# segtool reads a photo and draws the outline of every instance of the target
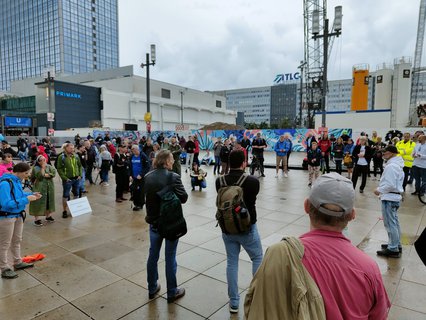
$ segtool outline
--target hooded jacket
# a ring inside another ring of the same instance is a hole
[[[23,211],[29,202],[27,196],[33,194],[30,192],[24,192],[22,188],[22,184],[20,179],[16,176],[9,173],[5,173],[0,179],[0,210],[4,212],[12,213],[16,213],[16,215],[10,215],[6,218],[13,218],[20,217],[19,213]],[[9,182],[5,180],[10,179],[12,182],[15,199],[13,198]]]
[[[380,193],[380,199],[383,200],[399,202],[402,198],[401,194],[404,190],[403,191],[403,186],[404,174],[403,169],[404,165],[404,161],[400,156],[395,156],[388,160],[381,178],[380,181],[379,186],[377,189]]]

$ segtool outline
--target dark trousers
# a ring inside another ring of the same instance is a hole
[[[384,162],[383,158],[373,158],[373,169],[374,177],[376,177],[377,171],[378,169],[381,177],[383,173],[383,162]]]
[[[410,175],[411,169],[412,168],[408,167],[404,166],[403,168],[404,174],[403,187],[404,191],[405,191],[408,180]]]
[[[364,189],[366,185],[367,176],[369,169],[368,165],[363,166],[357,165],[355,165],[352,177],[352,179],[354,190],[356,187],[356,186],[359,174],[360,175],[362,175],[362,180],[360,188],[360,190],[364,190]]]
[[[336,171],[339,174],[343,173],[342,172],[342,162],[341,158],[340,160],[335,159]]]
[[[198,166],[200,166],[199,155],[199,153],[194,153],[194,157],[193,162],[198,164]]]
[[[415,191],[424,193],[425,190],[420,190],[422,185],[426,183],[426,168],[422,168],[415,166],[413,166],[411,170],[411,173],[413,177],[415,180]]]
[[[218,175],[220,172],[221,161],[219,156],[215,156],[215,162],[213,172],[215,175],[217,171]]]
[[[325,154],[323,158],[324,160],[325,165],[325,169],[327,173],[330,173],[329,159],[330,161],[329,155]]]
[[[88,183],[92,184],[94,183],[93,181],[92,174],[93,168],[93,164],[87,164],[86,173],[86,179],[90,182]]]
[[[143,179],[139,179],[133,178],[133,181],[131,189],[133,201],[134,206],[142,208],[143,207],[145,203],[144,194],[144,183]]]
[[[120,199],[123,198],[123,194],[126,189],[129,186],[125,185],[128,183],[128,176],[126,172],[117,172],[115,177],[116,179],[116,199]]]

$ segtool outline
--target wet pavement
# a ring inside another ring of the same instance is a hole
[[[46,253],[46,259],[36,263],[34,268],[19,272],[19,278],[12,280],[0,280],[0,319],[6,319],[125,319],[243,319],[243,304],[245,292],[251,282],[251,263],[245,251],[240,255],[239,274],[239,285],[242,295],[239,315],[229,315],[225,269],[226,257],[220,229],[216,226],[214,177],[211,167],[207,167],[207,190],[191,192],[189,175],[183,175],[183,182],[189,194],[189,202],[183,206],[189,229],[188,234],[181,239],[178,246],[178,284],[187,290],[186,296],[171,304],[167,304],[163,252],[159,265],[161,289],[159,297],[149,303],[146,278],[146,264],[149,246],[148,227],[144,220],[145,210],[133,213],[130,202],[116,203],[114,179],[111,173],[110,187],[89,186],[87,195],[94,213],[74,218],[61,219],[61,186],[57,179],[57,211],[55,223],[37,227],[32,224],[32,216],[25,222],[22,254]],[[388,238],[381,219],[380,202],[372,192],[379,182],[371,177],[363,194],[357,192],[356,207],[357,217],[349,226],[348,235],[352,242],[374,259],[379,265],[392,306],[388,319],[426,319],[426,268],[418,257],[412,244],[426,225],[425,207],[411,194],[413,186],[407,186],[407,194],[399,212],[402,232],[403,252],[401,259],[378,258],[375,253]],[[275,178],[275,169],[266,169],[266,178],[261,178],[261,187],[257,202],[258,214],[258,227],[264,249],[286,236],[299,236],[309,230],[309,220],[303,209],[303,201],[308,194],[307,171],[291,170],[288,178]],[[301,159],[294,158],[295,164]]]

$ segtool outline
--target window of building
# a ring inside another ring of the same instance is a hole
[[[171,97],[171,91],[167,89],[162,88],[161,91],[161,97],[163,98],[170,99]]]
[[[216,100],[216,107],[218,108],[222,108],[222,101],[218,100]]]

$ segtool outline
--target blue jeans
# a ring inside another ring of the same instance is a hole
[[[196,185],[197,186],[200,186],[202,188],[206,188],[206,182],[203,178],[203,180],[198,180],[198,178],[196,177],[191,177],[191,185],[194,189]]]
[[[80,192],[84,192],[85,190],[85,183],[86,169],[82,168],[82,176],[80,180],[80,185],[79,190]]]
[[[28,157],[27,152],[28,151],[22,152],[24,151],[19,151],[18,153],[18,157],[19,157],[21,161],[26,161]]]
[[[157,287],[158,283],[158,263],[160,251],[162,245],[163,239],[152,225],[150,225],[150,242],[149,257],[147,263],[147,275],[148,287],[149,293],[154,293]],[[165,239],[165,257],[166,269],[167,291],[167,295],[169,298],[175,296],[177,291],[177,283],[176,274],[177,268],[176,255],[178,240],[172,241]]]
[[[382,213],[383,217],[384,225],[387,231],[389,240],[388,249],[395,252],[399,252],[399,246],[401,246],[400,239],[401,232],[398,218],[397,211],[400,205],[400,202],[392,201],[382,200]]]
[[[220,168],[221,163],[220,156],[215,156],[215,161],[214,168],[213,170],[215,174],[217,170],[217,174],[218,172],[219,174]]]
[[[109,179],[109,170],[105,169],[101,169],[100,172],[100,177],[102,182],[104,182],[108,183]]]
[[[222,237],[225,245],[227,256],[227,267],[226,271],[227,275],[228,290],[228,294],[230,301],[230,305],[233,307],[238,307],[240,297],[238,287],[238,272],[239,254],[242,246],[247,252],[252,262],[252,273],[254,276],[262,261],[263,257],[263,253],[260,238],[256,224],[254,224],[248,233],[240,234],[226,234],[222,233]]]

